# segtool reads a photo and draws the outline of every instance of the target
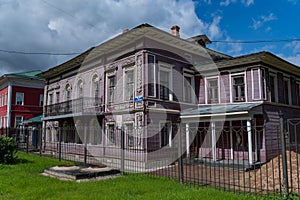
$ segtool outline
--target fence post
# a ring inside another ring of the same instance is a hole
[[[179,153],[178,165],[179,177],[179,183],[182,184],[184,183],[184,175],[183,164],[182,145],[182,137],[181,124],[179,121],[178,127],[179,127],[178,131],[179,137],[179,144],[178,146],[179,150],[178,154]]]
[[[281,140],[282,158],[283,175],[284,187],[284,199],[287,199],[288,197],[288,182],[287,167],[286,150],[285,138],[284,129],[284,123],[283,114],[280,110],[279,114],[280,118],[280,136]]]
[[[25,128],[25,134],[26,148],[26,153],[30,152],[29,151],[29,132],[28,128]]]
[[[58,131],[58,138],[59,142],[58,149],[58,155],[59,153],[58,158],[60,162],[61,160],[61,129],[59,126]]]
[[[87,163],[87,127],[85,124],[84,129],[84,165],[88,164]]]
[[[124,167],[125,163],[125,136],[124,138],[125,134],[124,136],[123,125],[120,130],[121,132],[121,175],[124,175],[125,165]]]

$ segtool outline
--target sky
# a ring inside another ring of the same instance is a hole
[[[207,0],[99,0],[0,0],[0,75],[31,70],[46,70],[68,60],[93,46],[98,45],[119,34],[126,29],[131,29],[143,23],[147,23],[168,32],[173,25],[178,25],[180,29],[180,34],[183,39],[202,34],[206,34],[213,43],[206,47],[233,56],[238,56],[263,51],[268,51],[300,67],[300,28],[299,24],[300,14],[300,0],[223,0],[219,1]]]

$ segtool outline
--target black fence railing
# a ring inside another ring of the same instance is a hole
[[[48,105],[45,106],[45,117],[53,116],[62,115],[73,113],[90,112],[98,113],[103,111],[103,107],[102,102],[103,104],[103,99],[101,98],[84,97],[80,98],[66,101],[59,103]]]
[[[175,132],[171,134],[163,129],[159,134],[146,138],[142,138],[141,130],[134,127],[124,127],[116,128],[106,127],[104,131],[93,127],[60,127],[49,129],[29,129],[25,128],[13,129],[0,129],[1,134],[16,138],[19,144],[19,148],[28,152],[35,151],[40,154],[82,163],[105,165],[119,169],[123,172],[140,172],[158,176],[164,176],[177,179],[181,183],[191,183],[196,185],[209,186],[232,191],[241,191],[247,193],[281,195],[286,197],[292,193],[298,195],[300,194],[300,159],[299,144],[300,120],[289,120],[285,122],[281,121],[271,132],[263,126],[250,127],[244,126],[215,126],[213,132],[211,126],[205,127],[188,126],[184,124],[173,124],[168,128]],[[161,137],[165,133],[169,134]]]

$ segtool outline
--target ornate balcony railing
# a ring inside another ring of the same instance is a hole
[[[59,103],[48,105],[45,106],[45,117],[63,115],[69,114],[74,113],[72,114],[81,113],[100,113],[104,111],[102,102],[102,98],[101,98],[81,97],[83,98],[74,99]]]

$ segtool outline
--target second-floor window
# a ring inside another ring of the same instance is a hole
[[[56,92],[56,103],[59,103],[60,99],[60,92]]]
[[[170,92],[171,86],[171,72],[166,70],[162,70],[161,68],[159,76],[160,80],[160,99],[167,100],[172,100]]]
[[[24,105],[24,93],[20,92],[16,92],[16,105]]]
[[[192,102],[192,77],[188,76],[184,76],[184,101],[190,103]]]
[[[72,100],[71,99],[71,86],[68,84],[66,87],[66,92],[65,90],[66,94],[66,101]]]
[[[213,78],[215,79],[208,79],[207,82],[207,103],[218,103],[219,101],[219,89],[218,78]]]
[[[236,102],[241,102],[245,101],[245,84],[244,77],[243,75],[241,76],[234,76],[232,80],[233,82],[233,101]]]
[[[124,97],[125,95],[125,100],[132,100],[134,96],[134,90],[135,92],[134,85],[134,71],[133,69],[131,70],[127,70],[125,73],[125,86],[124,91],[125,93]]]
[[[269,77],[270,79],[269,78],[270,84],[270,88],[271,98],[271,102],[276,102],[276,93],[275,95],[276,88],[275,90],[276,87],[275,76],[271,76]]]
[[[116,78],[115,76],[112,76],[108,77],[108,103],[113,103],[115,99],[116,85]]]
[[[77,92],[78,98],[82,98],[83,96],[83,81],[81,80],[79,80],[77,84]]]

